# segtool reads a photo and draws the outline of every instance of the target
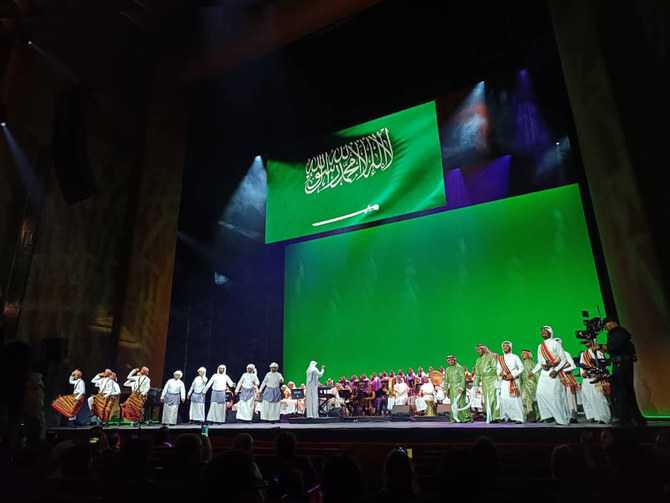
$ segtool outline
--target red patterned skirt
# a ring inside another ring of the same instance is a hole
[[[132,422],[140,422],[143,416],[143,409],[147,396],[140,393],[133,392],[122,406],[122,417],[126,420]]]
[[[51,404],[51,406],[60,413],[66,417],[71,418],[75,417],[83,405],[86,397],[82,394],[79,399],[75,399],[75,394],[70,394],[72,395],[58,396]]]
[[[106,397],[100,394],[93,395],[93,406],[92,411],[93,415],[97,416],[104,423],[109,422],[112,410],[117,401],[118,397],[117,395],[113,395]]]

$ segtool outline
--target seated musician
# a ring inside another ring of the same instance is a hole
[[[388,412],[388,402],[389,398],[388,387],[386,383],[382,383],[379,389],[377,390],[375,398],[375,410],[376,414],[382,415],[386,415]]]
[[[374,412],[374,408],[375,392],[372,386],[371,381],[367,378],[366,374],[361,374],[360,383],[360,389],[362,393],[363,405],[365,415],[372,415]]]
[[[295,384],[293,381],[289,381],[287,385],[282,385],[281,389],[282,391],[283,397],[280,401],[280,415],[286,415],[291,416],[296,414],[298,410],[297,400],[293,399],[291,393],[292,389],[295,389]]]
[[[332,408],[342,408],[345,402],[344,398],[340,398],[339,391],[342,390],[342,385],[338,382],[336,385],[332,379],[327,379],[326,386],[331,386],[331,388],[326,392],[330,395],[332,395],[332,398],[328,399],[328,411]]]
[[[429,408],[429,404],[426,402],[430,402],[434,403],[434,395],[435,391],[434,386],[429,379],[425,378],[424,377],[422,385],[418,386],[416,402],[415,403],[417,413],[423,413],[427,412]],[[432,404],[430,406],[432,409]]]
[[[351,396],[347,405],[349,409],[350,415],[360,415],[363,408],[363,394],[360,388],[359,381],[356,381],[352,387],[351,392]]]
[[[409,385],[400,377],[398,377],[398,381],[395,385],[394,390],[395,397],[394,398],[395,405],[407,405],[408,401]]]

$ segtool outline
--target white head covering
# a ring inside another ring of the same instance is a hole
[[[508,341],[503,341],[501,345],[501,349],[504,345],[505,344],[509,344],[510,348],[510,352],[512,352],[513,348],[513,346],[512,342]]]
[[[181,370],[177,370],[172,374],[175,375],[173,374],[178,374],[180,379],[183,375],[183,372]]]
[[[315,368],[316,370],[317,362],[318,361],[312,360],[309,365],[307,370],[306,370],[308,373],[311,368]]]
[[[206,371],[207,372],[205,367],[201,367],[198,369],[198,373],[202,371],[204,374],[205,375],[206,375]]]
[[[248,365],[247,363],[246,369],[252,368],[253,370],[253,374],[256,375],[257,375],[257,373],[255,365],[251,363],[249,363]]]
[[[548,331],[550,335],[550,338],[552,338],[554,337],[553,333],[553,329],[549,326],[544,326],[540,328]]]
[[[279,368],[279,366],[276,362],[272,362],[269,366],[270,368],[274,367]]]
[[[226,365],[222,364],[220,364],[217,369],[217,371],[222,368],[223,368],[223,373],[221,374],[226,374]]]

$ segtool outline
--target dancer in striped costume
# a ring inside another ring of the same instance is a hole
[[[148,368],[145,366],[140,369],[138,367],[130,372],[124,385],[131,388],[131,394],[122,407],[122,415],[124,419],[133,423],[138,423],[142,420],[144,407],[151,385]]]
[[[85,384],[83,380],[83,375],[81,371],[77,369],[70,374],[69,383],[73,385],[73,394],[57,397],[51,404],[53,408],[63,415],[68,418],[69,426],[74,427],[76,426],[76,417],[83,405],[85,400]]]

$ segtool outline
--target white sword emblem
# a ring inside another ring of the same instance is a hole
[[[373,205],[369,205],[365,208],[356,212],[341,216],[319,222],[312,223],[312,226],[316,227],[319,226],[324,225],[356,216],[360,214],[366,214],[370,212],[379,210],[379,204],[375,204]]]

